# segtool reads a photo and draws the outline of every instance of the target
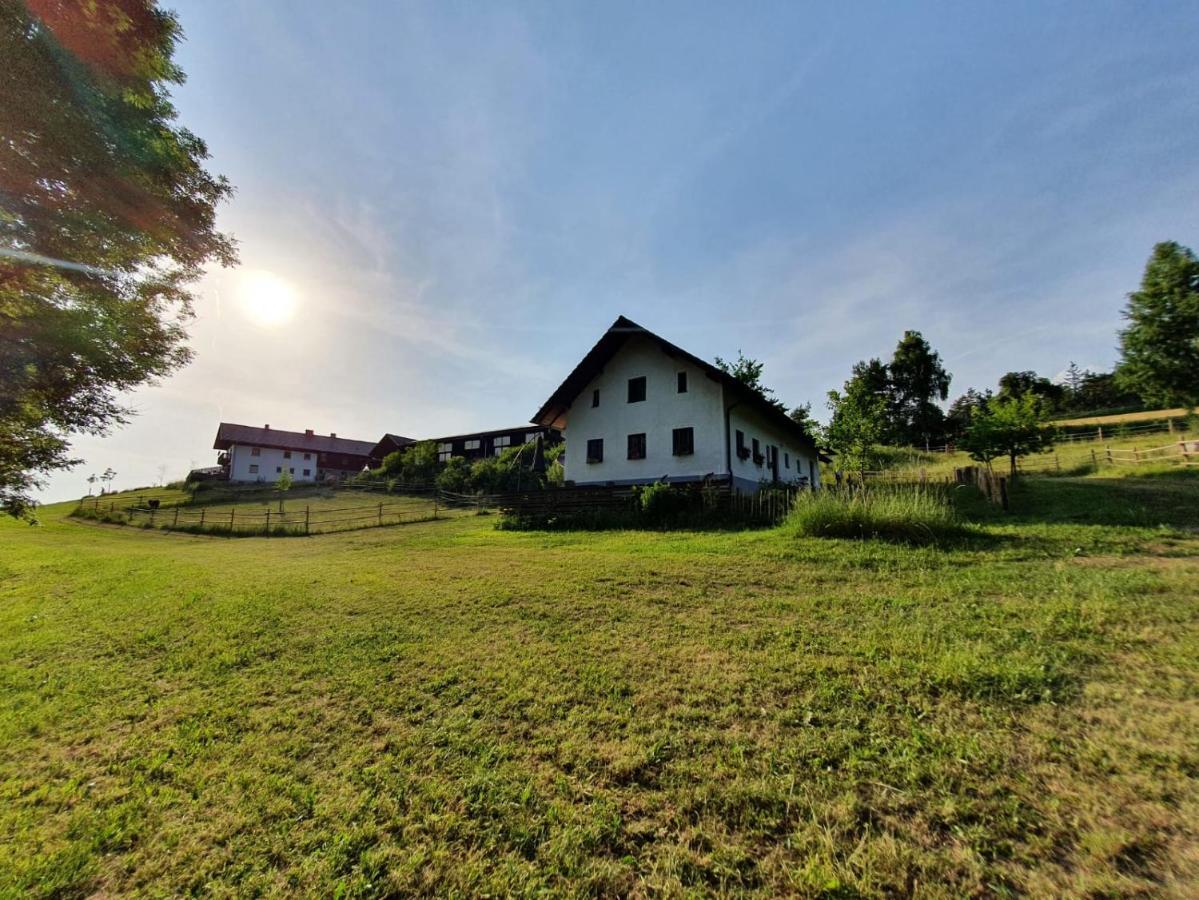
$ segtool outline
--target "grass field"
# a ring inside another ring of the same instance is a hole
[[[1136,412],[1058,420],[1053,424],[1064,427],[1092,425],[1099,426],[1129,424],[1160,421],[1171,419],[1184,419],[1189,414],[1185,407],[1157,410],[1149,410]],[[1194,411],[1199,413],[1199,408]]]
[[[43,527],[0,523],[0,896],[77,896],[128,893],[284,896],[743,894],[827,896],[1194,896],[1199,857],[1199,480],[1164,478],[1042,478],[1017,486],[1010,518],[961,496],[973,534],[944,548],[797,537],[787,529],[696,533],[526,533],[495,530],[493,517],[477,516],[308,538],[234,540],[139,530],[66,519],[70,505],[43,510]]]

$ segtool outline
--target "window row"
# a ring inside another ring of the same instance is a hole
[[[694,427],[672,429],[672,456],[685,456],[694,454]],[[626,451],[628,460],[642,460],[647,458],[648,451],[646,433],[627,434]],[[604,462],[604,438],[595,438],[587,440],[586,453],[586,462],[592,464]]]
[[[259,464],[250,464],[248,468],[249,474],[259,474]],[[304,477],[311,477],[311,469],[303,469],[302,473]],[[276,474],[282,474],[283,470],[281,466],[276,466]],[[288,471],[289,474],[294,475],[295,473],[295,468],[291,467]]]
[[[628,379],[627,386],[627,403],[645,402],[647,395],[647,379],[644,375]],[[682,394],[688,392],[688,373],[684,371],[676,372],[676,393]],[[599,407],[601,395],[599,387],[592,390],[591,408]]]
[[[756,465],[777,469],[779,464],[779,447],[772,445],[767,445],[764,450],[758,438],[751,439],[751,446],[746,444],[746,436],[742,430],[735,431],[736,451],[738,458],[745,460],[751,458]],[[791,466],[790,452],[782,452],[783,468],[789,470]],[[796,469],[799,470],[799,463],[797,459]]]
[[[252,447],[249,454],[253,457],[257,457],[261,456],[261,448],[257,447]],[[283,453],[283,459],[292,459],[292,451],[286,449]],[[311,453],[303,453],[303,460],[307,461],[311,459]]]

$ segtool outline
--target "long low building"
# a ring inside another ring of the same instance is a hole
[[[534,442],[540,436],[544,445],[551,446],[562,441],[561,432],[555,428],[530,424],[513,427],[424,439],[436,445],[439,461],[445,462],[454,457],[460,457],[471,460],[500,455],[506,448]],[[370,453],[372,465],[378,466],[387,455],[404,449],[418,441],[388,433],[375,444]]]
[[[357,474],[370,464],[370,454],[374,446],[371,442],[340,438],[336,433],[320,435],[311,430],[296,432],[273,429],[268,425],[260,427],[221,422],[213,448],[221,452],[217,461],[231,482],[274,482],[285,471],[297,482],[320,482],[343,479]]]

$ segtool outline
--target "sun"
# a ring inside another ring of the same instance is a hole
[[[252,320],[261,326],[270,327],[282,325],[292,319],[298,305],[298,295],[290,283],[273,273],[263,270],[242,272],[238,288],[238,295],[244,312]]]

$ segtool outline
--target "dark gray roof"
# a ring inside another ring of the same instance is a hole
[[[368,456],[374,446],[374,442],[369,442],[304,432],[294,432],[262,427],[250,426],[221,422],[219,426],[213,449],[224,450],[233,445],[245,445],[323,453],[335,453],[351,455]]]

